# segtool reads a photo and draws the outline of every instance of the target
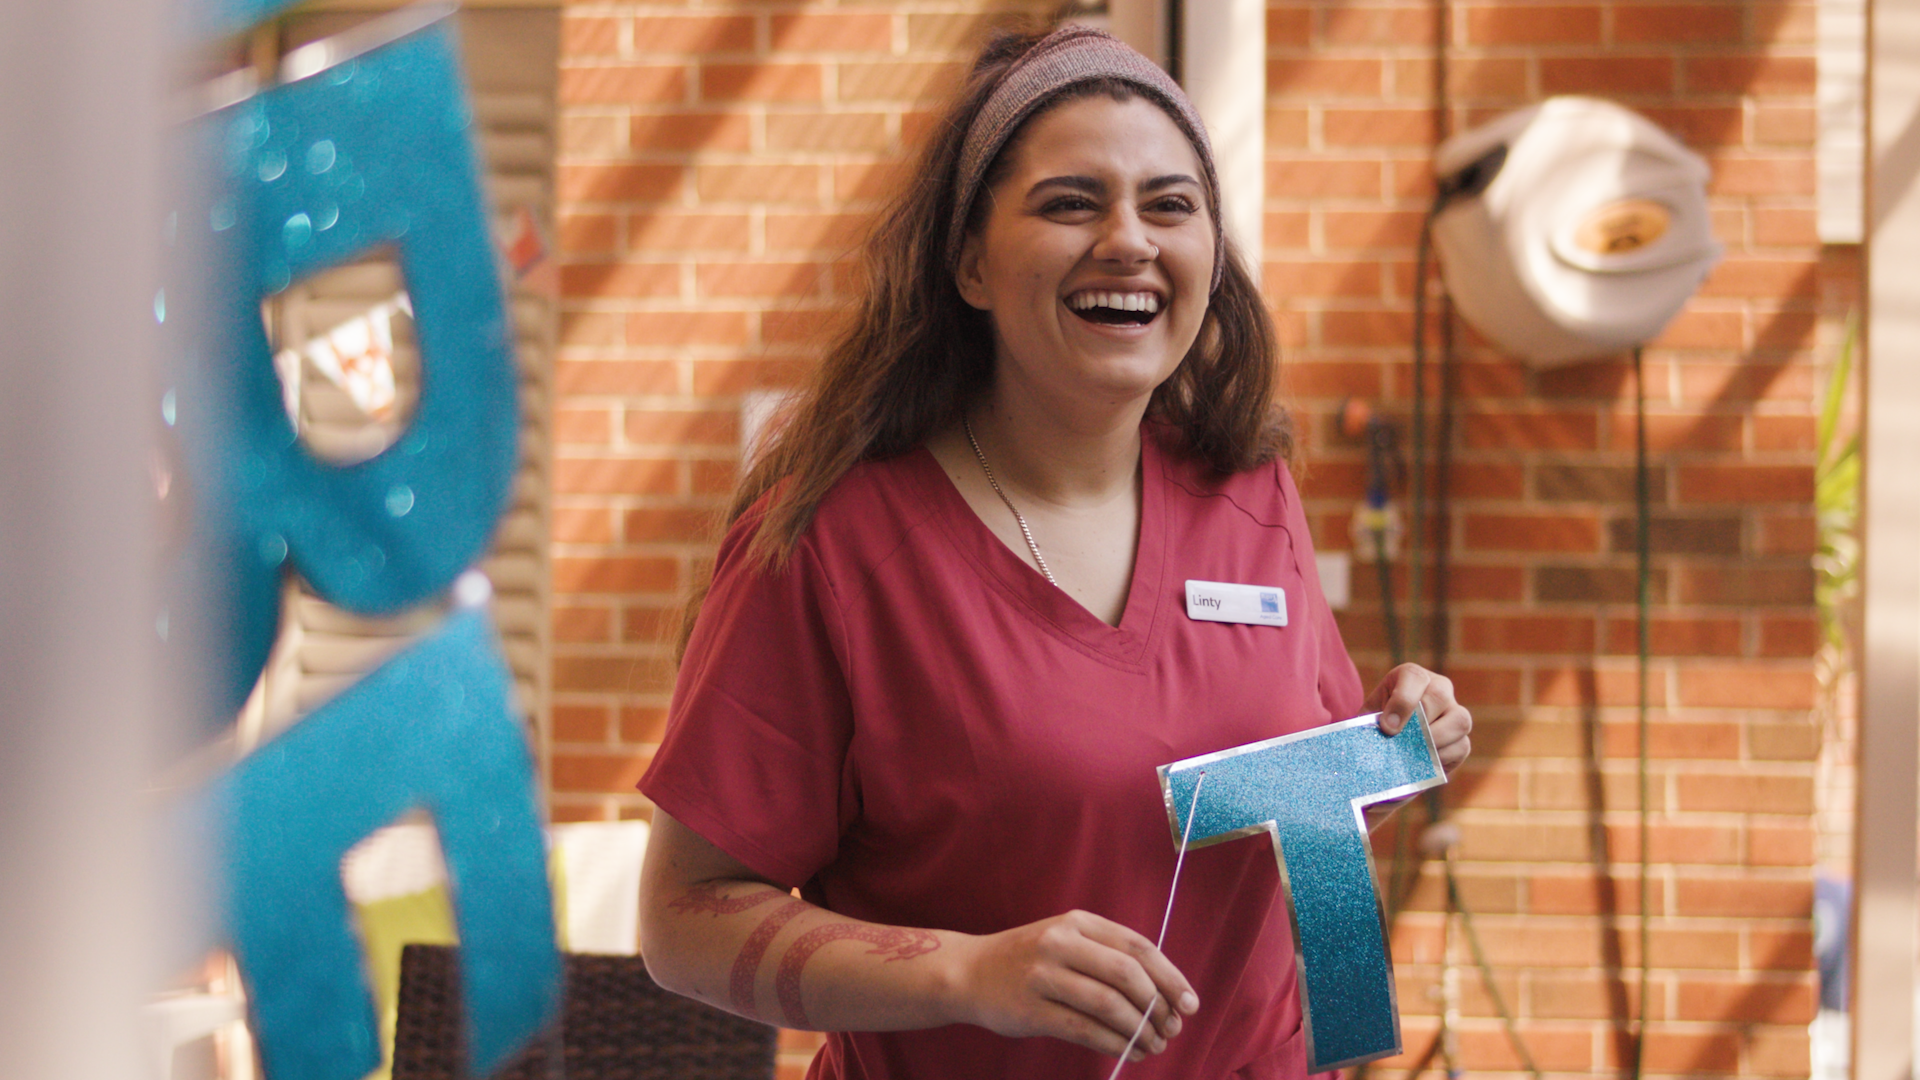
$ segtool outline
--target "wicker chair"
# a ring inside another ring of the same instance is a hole
[[[568,954],[565,958],[566,991],[559,1031],[547,1033],[495,1075],[495,1080],[771,1080],[775,1073],[776,1030],[665,991],[650,979],[639,957]],[[472,1080],[465,1067],[456,948],[414,944],[403,950],[392,1080]]]

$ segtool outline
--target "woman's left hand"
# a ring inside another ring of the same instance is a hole
[[[1445,770],[1450,774],[1470,755],[1471,713],[1456,700],[1453,685],[1446,677],[1409,663],[1390,670],[1366,700],[1368,709],[1380,712],[1379,727],[1388,736],[1399,733],[1417,706],[1426,719],[1433,743]]]

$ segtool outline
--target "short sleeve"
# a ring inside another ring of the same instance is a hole
[[[1317,562],[1300,495],[1285,462],[1275,461],[1276,479],[1286,503],[1286,518],[1289,531],[1296,537],[1296,550],[1301,553],[1302,561],[1299,571],[1309,593],[1310,613],[1320,654],[1318,658],[1319,681],[1318,690],[1323,705],[1336,722],[1359,715],[1365,709],[1365,690],[1319,581]]]
[[[676,683],[663,743],[638,786],[657,806],[752,869],[785,886],[800,886],[836,857],[841,830],[843,768],[852,732],[852,711],[843,668],[845,638],[831,586],[813,549],[804,538],[783,566],[770,569],[755,564],[746,551],[757,517],[742,517],[722,544],[711,589],[703,603]]]

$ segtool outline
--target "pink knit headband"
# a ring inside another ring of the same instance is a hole
[[[1164,109],[1190,140],[1201,163],[1215,238],[1215,253],[1210,291],[1219,288],[1225,267],[1217,173],[1203,122],[1182,89],[1157,65],[1127,45],[1104,32],[1087,26],[1070,25],[1048,34],[1011,65],[969,125],[958,169],[957,197],[948,237],[948,263],[957,269],[967,222],[987,170],[1008,140],[1037,108],[1075,84],[1108,79],[1124,81]]]

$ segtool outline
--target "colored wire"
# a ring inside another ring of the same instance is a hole
[[[1451,448],[1457,379],[1457,365],[1450,313],[1442,312],[1441,400],[1433,512],[1436,518],[1430,637],[1434,670],[1444,673],[1450,646],[1447,622],[1451,550],[1449,541]],[[1542,1075],[1499,988],[1478,934],[1473,914],[1460,891],[1452,850],[1447,852],[1442,865],[1449,925],[1455,914],[1506,1036],[1527,1072],[1537,1080]],[[1432,264],[1431,231],[1433,220],[1456,193],[1443,190],[1436,198],[1423,223],[1415,268],[1414,391],[1413,415],[1417,431],[1424,427],[1426,283]],[[1406,869],[1412,831],[1404,818],[1399,827],[1386,895],[1388,923],[1392,925],[1411,898],[1419,875]],[[1406,1076],[1410,1080],[1428,1068],[1435,1056],[1445,1056],[1450,1077],[1462,1072],[1451,1043],[1454,1036],[1445,1017],[1433,1043]],[[1382,605],[1389,640],[1397,655],[1401,633],[1389,595]],[[1445,805],[1439,788],[1429,790],[1426,801],[1430,827],[1445,818]],[[1426,528],[1423,505],[1416,510],[1408,532],[1419,537]],[[1414,461],[1425,462],[1421,438],[1415,435]],[[1362,1064],[1356,1075],[1364,1078],[1369,1068]],[[1422,475],[1421,465],[1415,464],[1415,477]]]
[[[1636,346],[1633,355],[1636,408],[1636,473],[1637,634],[1638,644],[1637,671],[1637,747],[1639,880],[1638,884],[1640,965],[1636,1033],[1632,1077],[1637,1080],[1644,1074],[1650,975],[1649,869],[1650,865],[1649,808],[1649,660],[1650,586],[1650,490],[1646,427],[1646,401],[1642,347]]]
[[[1401,626],[1395,607],[1386,527],[1384,523],[1374,529],[1375,555],[1384,621],[1389,639],[1389,648],[1392,664],[1396,667],[1405,660]]]
[[[1443,854],[1449,871],[1447,893],[1443,916],[1441,949],[1442,969],[1440,989],[1441,1005],[1441,1022],[1437,1044],[1449,1080],[1457,1080],[1461,1075],[1458,1032],[1459,1024],[1459,971],[1455,961],[1453,944],[1457,891],[1452,888],[1451,866],[1453,854],[1451,847]]]
[[[1422,570],[1422,553],[1426,536],[1426,356],[1427,270],[1430,264],[1434,211],[1425,216],[1419,236],[1413,299],[1414,307],[1411,424],[1411,467],[1409,479],[1409,520],[1406,532],[1408,558],[1407,655],[1416,659],[1420,654]],[[1403,659],[1395,656],[1396,665]]]
[[[1187,850],[1200,791],[1207,773],[1203,770],[1198,773],[1183,833],[1162,925],[1155,945],[1156,949],[1162,948],[1169,924],[1178,884]],[[1151,1002],[1136,1027],[1108,1080],[1117,1080],[1151,1015]],[[1168,1006],[1171,1014],[1172,1006],[1170,1002]]]
[[[1471,913],[1460,894],[1457,879],[1451,872],[1451,854],[1449,856],[1448,890],[1453,903],[1462,914],[1462,928],[1475,962],[1482,974],[1483,984],[1502,1022],[1504,1031],[1528,1073],[1536,1080],[1540,1080],[1542,1074],[1519,1031],[1516,1023],[1492,974],[1492,968],[1478,935]]]
[[[1434,546],[1431,591],[1429,646],[1433,671],[1445,673],[1450,658],[1451,532],[1452,527],[1451,484],[1452,457],[1459,377],[1450,300],[1443,289],[1438,301],[1441,341],[1440,371],[1441,397],[1436,411],[1435,464],[1431,537]],[[1432,789],[1433,798],[1439,799],[1439,789]]]

